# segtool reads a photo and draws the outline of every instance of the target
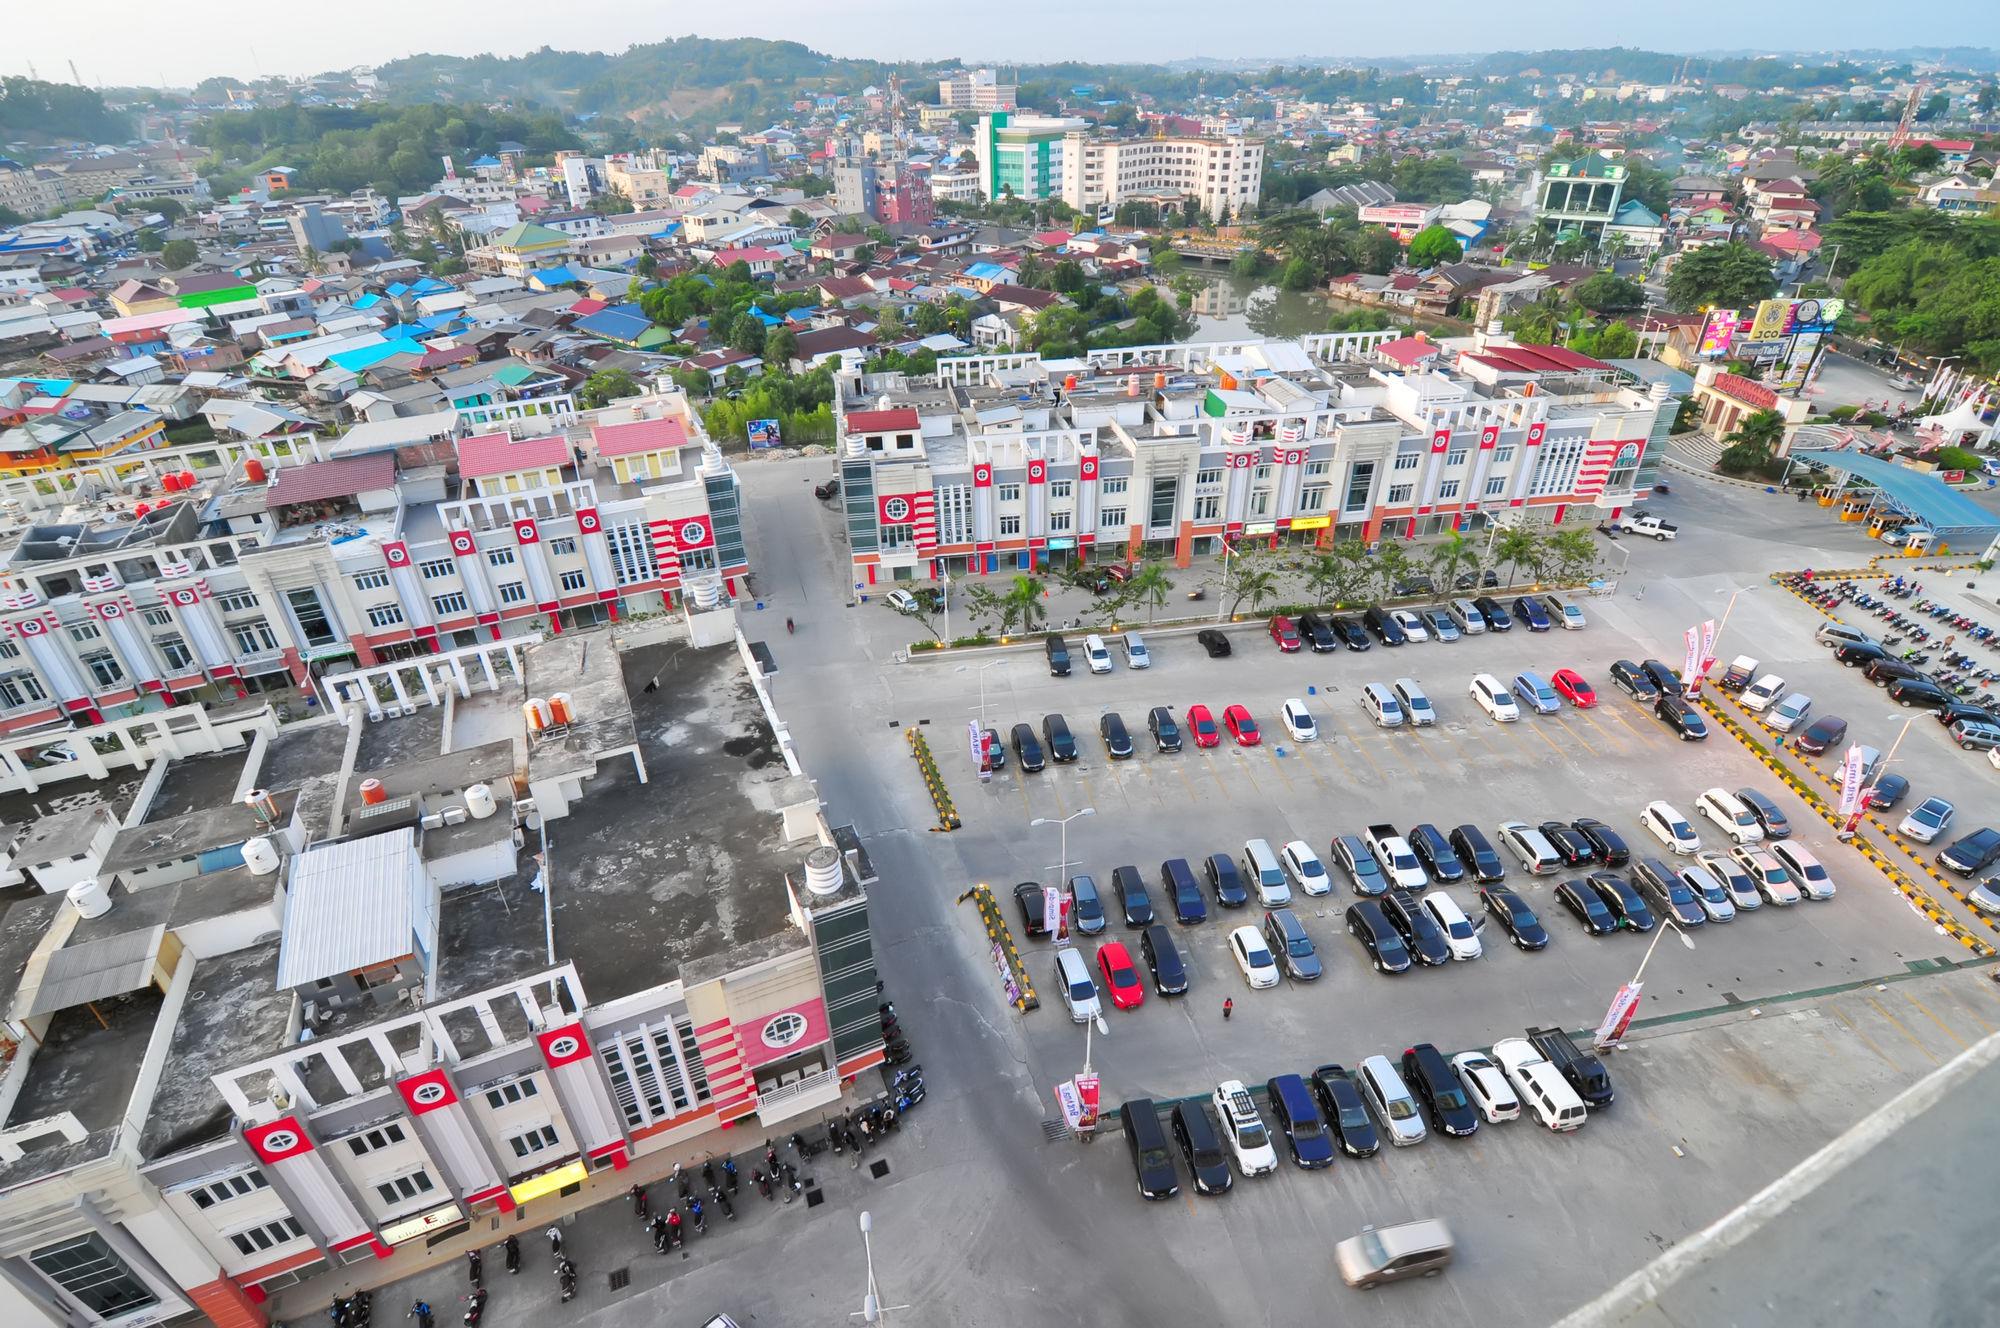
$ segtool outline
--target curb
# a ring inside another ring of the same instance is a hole
[[[907,740],[937,812],[938,820],[935,830],[947,832],[960,828],[962,823],[923,734],[916,728],[905,729]]]
[[[960,895],[957,902],[962,903],[969,898],[973,900],[983,923],[990,943],[1000,947],[1022,994],[1013,1003],[1022,1014],[1039,1009],[1039,1002],[1010,929],[988,885],[979,882]]]

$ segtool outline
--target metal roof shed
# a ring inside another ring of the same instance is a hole
[[[277,987],[294,990],[323,979],[360,972],[414,955],[427,975],[432,969],[438,935],[438,893],[424,869],[414,829],[408,828],[312,848],[294,858],[278,963]]]
[[[2000,534],[2000,518],[1964,493],[1944,483],[1939,477],[1854,451],[1795,451],[1790,458],[1853,476],[1878,491],[1883,503],[1932,531],[1938,545],[1959,551],[1984,551]]]

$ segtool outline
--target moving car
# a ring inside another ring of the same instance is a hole
[[[1561,702],[1555,690],[1539,674],[1532,671],[1524,671],[1517,674],[1513,681],[1513,692],[1526,707],[1539,714],[1555,713],[1561,709]]]
[[[1099,970],[1114,1007],[1121,1009],[1137,1009],[1144,1002],[1144,985],[1124,944],[1118,941],[1109,941],[1098,946],[1096,957]]]
[[[1314,740],[1317,736],[1316,722],[1301,698],[1290,698],[1285,701],[1281,709],[1281,716],[1284,726],[1294,741],[1302,743]]]
[[[1289,908],[1278,908],[1265,914],[1265,939],[1285,975],[1301,982],[1317,980],[1323,973],[1323,966],[1317,955],[1315,947],[1298,916]]]
[[[1237,744],[1244,747],[1258,745],[1261,741],[1261,733],[1254,719],[1246,707],[1240,704],[1230,704],[1224,711],[1224,724]]]
[[[1175,753],[1181,750],[1183,741],[1180,729],[1168,707],[1158,706],[1149,710],[1147,726],[1155,741],[1157,750],[1161,753]]]
[[[1402,1147],[1421,1143],[1427,1136],[1427,1130],[1417,1103],[1394,1066],[1385,1056],[1373,1055],[1363,1058],[1358,1067],[1357,1082],[1363,1096],[1392,1145]]]
[[[1579,922],[1588,934],[1594,936],[1607,935],[1619,929],[1619,921],[1606,905],[1602,897],[1587,881],[1573,880],[1560,883],[1555,890],[1556,898]]]
[[[1765,711],[1775,704],[1783,692],[1786,682],[1780,675],[1767,674],[1759,677],[1741,692],[1739,702],[1745,710],[1755,713]]]
[[[1388,890],[1388,882],[1367,844],[1360,836],[1337,836],[1331,843],[1330,848],[1336,862],[1347,874],[1356,893],[1365,897],[1379,896]]]
[[[1704,716],[1695,703],[1678,694],[1663,694],[1656,704],[1656,714],[1681,739],[1687,741],[1704,741],[1709,736]]]
[[[1059,713],[1052,713],[1044,716],[1042,723],[1042,734],[1052,760],[1058,763],[1069,763],[1078,760],[1078,747],[1064,717]]]
[[[1386,974],[1405,973],[1411,966],[1411,958],[1400,933],[1390,920],[1377,899],[1363,899],[1347,907],[1346,918],[1348,931],[1365,949],[1377,971]]]
[[[1660,694],[1684,695],[1684,685],[1678,673],[1662,661],[1655,659],[1646,659],[1640,666]]]
[[[1207,706],[1196,704],[1187,708],[1187,727],[1192,733],[1197,748],[1208,748],[1218,746],[1221,739],[1220,729]]]
[[[1754,814],[1738,798],[1719,786],[1709,788],[1699,795],[1696,802],[1697,813],[1717,825],[1732,842],[1738,844],[1760,841],[1764,838],[1764,833]]]
[[[1504,886],[1490,884],[1480,887],[1479,896],[1486,913],[1497,921],[1516,947],[1525,951],[1536,951],[1546,948],[1550,938],[1533,910],[1512,890]]]
[[[1810,714],[1813,699],[1809,694],[1795,691],[1784,696],[1761,717],[1764,724],[1779,733],[1788,733]]]
[[[1187,1166],[1198,1194],[1211,1195],[1227,1192],[1234,1183],[1221,1136],[1201,1102],[1180,1102],[1170,1112],[1169,1128]]]
[[[1014,894],[1022,914],[1025,934],[1031,939],[1047,936],[1049,932],[1046,923],[1043,886],[1035,882],[1021,882],[1014,889]]]
[[[1435,1277],[1450,1263],[1455,1246],[1449,1227],[1439,1219],[1424,1219],[1379,1227],[1367,1226],[1357,1235],[1336,1244],[1333,1258],[1345,1284],[1362,1290],[1411,1277]]]
[[[1752,880],[1760,894],[1766,901],[1779,906],[1786,906],[1798,903],[1804,895],[1783,865],[1765,849],[1744,845],[1732,851],[1735,861]]]
[[[1311,1076],[1312,1086],[1323,1114],[1344,1152],[1355,1157],[1374,1156],[1380,1147],[1379,1136],[1367,1112],[1360,1093],[1348,1072],[1337,1062],[1316,1067]]]
[[[1793,745],[1798,751],[1810,755],[1819,755],[1841,742],[1846,736],[1848,725],[1844,718],[1828,715],[1815,721],[1793,740]]]
[[[1629,660],[1619,659],[1612,664],[1609,671],[1613,683],[1635,700],[1649,704],[1655,702],[1659,694],[1659,688],[1639,665]]]
[[[1219,904],[1231,908],[1248,906],[1249,895],[1246,885],[1232,858],[1227,854],[1210,854],[1204,861],[1204,869],[1210,886]]]
[[[1281,977],[1275,958],[1257,929],[1252,926],[1241,926],[1232,930],[1229,937],[1229,947],[1233,958],[1251,989],[1261,989],[1279,986]]]
[[[1467,1137],[1477,1132],[1479,1116],[1449,1063],[1432,1043],[1420,1043],[1404,1050],[1401,1067],[1404,1082],[1413,1089],[1433,1127],[1444,1134],[1455,1137]]]
[[[1238,1168],[1246,1178],[1268,1174],[1277,1170],[1277,1157],[1264,1124],[1245,1085],[1241,1081],[1230,1080],[1219,1083],[1212,1095],[1211,1101],[1222,1124],[1224,1139],[1235,1159]]]
[[[1577,708],[1586,709],[1594,707],[1597,703],[1597,694],[1589,682],[1576,670],[1564,667],[1555,670],[1550,678],[1550,683],[1559,694]]]
[[[1521,1111],[1520,1099],[1502,1071],[1486,1054],[1476,1051],[1465,1051],[1452,1056],[1450,1065],[1470,1101],[1487,1123],[1493,1124],[1518,1118]]]
[[[1041,772],[1044,768],[1044,760],[1041,745],[1031,725],[1024,722],[1015,724],[1011,731],[1011,740],[1021,769],[1025,772]]]
[[[1269,621],[1268,632],[1273,642],[1282,653],[1294,653],[1301,649],[1302,644],[1296,624],[1288,617],[1281,615],[1275,615]]]
[[[1105,745],[1108,757],[1113,760],[1130,759],[1134,752],[1134,747],[1121,716],[1115,712],[1107,712],[1100,717],[1099,727],[1101,738]]]
[[[1295,840],[1287,843],[1280,850],[1281,864],[1294,885],[1306,895],[1316,896],[1330,893],[1331,878],[1323,862],[1304,841]]]
[[[1771,852],[1784,866],[1807,898],[1822,901],[1833,898],[1836,892],[1835,886],[1825,866],[1803,845],[1795,841],[1782,841],[1771,846]]]
[[[1629,849],[1622,836],[1595,818],[1583,817],[1572,821],[1572,828],[1589,843],[1595,860],[1604,866],[1615,868],[1625,865],[1630,859]]]
[[[1119,1109],[1141,1197],[1150,1200],[1170,1198],[1179,1193],[1179,1183],[1168,1146],[1166,1133],[1160,1124],[1157,1107],[1149,1098],[1125,1101]]]
[[[1647,804],[1641,814],[1641,824],[1675,854],[1687,854],[1699,851],[1701,843],[1698,835],[1688,821],[1669,804],[1663,801],[1655,801]]]
[[[1446,944],[1454,960],[1466,961],[1480,958],[1482,946],[1476,929],[1456,901],[1441,888],[1427,892],[1422,896],[1421,905],[1445,937]]]
[[[1756,819],[1766,840],[1781,839],[1790,836],[1791,828],[1786,817],[1771,799],[1756,789],[1745,787],[1735,790],[1735,796]]]
[[[1707,850],[1695,855],[1695,861],[1722,886],[1734,908],[1739,912],[1754,911],[1762,906],[1763,900],[1753,877],[1727,852],[1720,850]]]
[[[1217,629],[1207,628],[1197,632],[1197,640],[1210,658],[1228,657],[1231,653],[1231,644],[1227,635]]]
[[[1516,722],[1520,717],[1520,710],[1504,685],[1494,675],[1483,673],[1474,676],[1471,681],[1469,691],[1476,704],[1496,723]]]
[[[1904,817],[1897,827],[1899,834],[1916,842],[1928,844],[1949,827],[1955,815],[1955,806],[1945,799],[1933,797],[1925,800]]]
[[[1467,823],[1455,827],[1448,838],[1455,855],[1468,869],[1474,880],[1482,883],[1497,882],[1505,878],[1505,864],[1478,826]]]

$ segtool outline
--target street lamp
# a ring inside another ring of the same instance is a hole
[[[866,1287],[862,1310],[851,1312],[849,1317],[858,1317],[870,1325],[885,1322],[889,1313],[910,1308],[908,1304],[891,1306],[882,1305],[872,1261],[872,1245],[870,1239],[872,1231],[872,1214],[865,1210],[859,1214],[858,1225],[863,1238],[866,1267]]]
[[[1690,951],[1696,950],[1695,941],[1670,917],[1663,913],[1660,919],[1666,929],[1671,929],[1678,937],[1684,948]],[[1654,937],[1644,954],[1631,982],[1635,986],[1640,984],[1644,971],[1659,941],[1666,932],[1660,931]]]
[[[978,709],[979,724],[984,727],[986,705],[984,672],[988,669],[999,666],[1008,661],[1002,660],[994,660],[976,667],[980,690],[980,697]],[[962,673],[975,666],[959,665],[954,668],[954,672]]]
[[[1031,821],[1031,828],[1051,824],[1060,825],[1060,851],[1061,859],[1055,867],[1057,874],[1053,887],[1059,891],[1062,887],[1063,874],[1071,863],[1067,856],[1067,828],[1069,823],[1075,819],[1094,815],[1094,807],[1085,807],[1067,816],[1059,818],[1036,818]]]
[[[1227,534],[1222,537],[1223,547],[1223,559],[1222,580],[1215,620],[1219,625],[1223,620],[1228,599],[1230,559],[1233,553],[1233,545]]]
[[[1862,789],[1856,808],[1849,821],[1837,837],[1844,839],[1851,838],[1862,817],[1868,812],[1871,797],[1894,760],[1917,715],[1913,713],[1904,717],[1902,727],[1887,753],[1879,763],[1873,776]],[[1892,714],[1885,717],[1892,722],[1899,716]]]
[[[1606,1051],[1619,1043],[1641,998],[1643,974],[1660,940],[1669,928],[1676,934],[1685,948],[1691,951],[1696,948],[1691,938],[1668,914],[1662,913],[1659,928],[1648,946],[1632,979],[1618,990],[1603,1025],[1593,1040],[1593,1046],[1600,1051]]]
[[[1087,1077],[1093,1073],[1092,1062],[1092,1032],[1108,1035],[1110,1030],[1101,1013],[1086,1022],[1086,1049],[1082,1075]]]

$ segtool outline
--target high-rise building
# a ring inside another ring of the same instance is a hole
[[[1062,154],[1062,199],[1074,208],[1083,209],[1137,199],[1194,198],[1209,216],[1239,218],[1254,211],[1260,198],[1264,144],[1238,134],[1104,140],[1085,130],[1067,133]]]
[[[1089,122],[1080,118],[1024,115],[999,110],[982,116],[974,148],[980,167],[980,194],[990,200],[1008,196],[1019,199],[1039,200],[1059,197],[1063,194],[1065,140],[1068,135],[1088,130]]]
[[[1617,215],[1627,174],[1625,166],[1597,157],[1574,162],[1549,164],[1540,180],[1538,220],[1547,220],[1558,233],[1573,232],[1600,243]]]
[[[986,111],[1010,111],[1016,108],[1016,85],[999,83],[994,70],[989,68],[961,72],[939,82],[940,105],[947,108]]]
[[[835,158],[832,168],[835,206],[842,215],[875,217],[877,212],[878,176],[875,164],[851,149],[851,143]]]

